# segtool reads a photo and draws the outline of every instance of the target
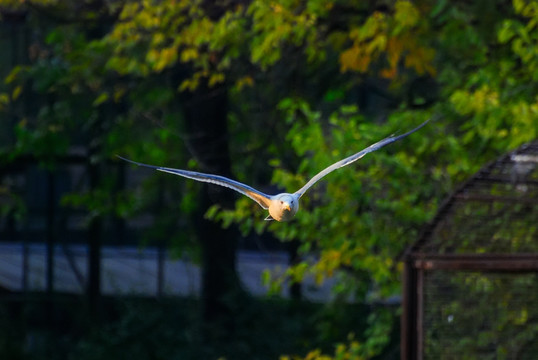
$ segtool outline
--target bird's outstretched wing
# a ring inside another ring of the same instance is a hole
[[[409,135],[423,127],[430,120],[428,120],[423,123],[414,129],[408,132],[401,135],[388,137],[380,141],[373,144],[359,152],[335,163],[326,168],[317,174],[300,189],[294,193],[300,197],[313,185],[322,178],[331,172],[337,169],[345,166],[356,161],[361,158],[365,155],[371,152],[375,151],[384,146],[388,144],[403,138]]]
[[[263,209],[268,209],[271,201],[271,197],[249,186],[222,176],[178,169],[150,165],[133,161],[117,155],[118,158],[136,165],[155,169],[159,171],[165,172],[181,176],[202,182],[211,183],[232,189],[242,194],[247,196],[258,203]]]

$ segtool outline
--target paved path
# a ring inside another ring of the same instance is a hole
[[[143,248],[129,247],[107,247],[102,248],[102,273],[101,284],[103,293],[109,295],[123,295],[134,294],[144,296],[156,296],[158,291],[158,249],[150,247]],[[56,245],[54,253],[54,290],[69,293],[83,293],[87,270],[87,246],[75,245],[67,249],[68,257],[64,248]],[[262,253],[258,252],[240,251],[238,255],[238,272],[244,287],[253,294],[259,296],[265,295],[267,291],[261,281],[261,275],[264,269],[276,270],[285,268],[288,261],[287,254],[280,252]],[[182,296],[198,296],[200,291],[200,267],[185,259],[174,259],[165,254],[164,258],[163,295]],[[23,274],[23,246],[19,243],[0,243],[0,286],[12,291],[22,291],[24,287]],[[27,258],[28,268],[26,289],[34,291],[44,291],[46,287],[46,247],[42,244],[28,244],[27,249]],[[308,299],[316,301],[327,301],[330,296],[330,283],[326,283],[321,288],[315,287],[313,281],[306,280],[303,292]]]

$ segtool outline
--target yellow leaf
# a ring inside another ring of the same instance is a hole
[[[129,2],[131,3],[127,3],[123,6],[122,11],[120,15],[120,19],[123,20],[128,20],[135,16],[137,12],[138,12],[140,7],[139,3],[135,2]]]
[[[94,100],[93,105],[93,106],[97,106],[104,102],[108,100],[109,96],[108,93],[104,92],[103,92]]]
[[[211,75],[208,82],[209,87],[211,87],[219,83],[220,83],[224,82],[225,78],[224,74],[220,73],[216,73]]]
[[[354,45],[340,54],[340,68],[341,72],[345,72],[349,70],[361,72],[366,72],[370,63],[370,56],[364,53],[359,47]]]
[[[380,76],[387,79],[393,79],[396,77],[397,73],[397,69],[396,67],[392,67],[390,68],[384,69],[380,71]]]
[[[22,87],[23,86],[19,85],[17,86],[16,86],[12,93],[12,99],[15,100],[19,97],[22,91]]]
[[[154,46],[156,47],[164,43],[165,39],[165,38],[164,34],[160,32],[157,32],[153,35],[152,40],[152,46]]]
[[[376,36],[368,43],[367,50],[368,53],[373,53],[377,51],[381,52],[385,50],[387,43],[387,38],[384,34],[380,34]]]
[[[421,75],[427,72],[431,75],[434,76],[436,72],[432,64],[435,53],[433,49],[421,47],[419,47],[410,51],[405,58],[405,66],[409,68],[414,68],[417,73]]]
[[[420,18],[420,14],[411,2],[407,1],[397,1],[395,5],[395,16],[394,14],[395,19],[401,26],[410,27],[416,24]]]
[[[171,65],[176,61],[178,56],[177,53],[177,49],[174,47],[170,47],[172,48],[167,48],[160,51],[159,56],[155,64],[153,65],[153,69],[158,72]]]
[[[197,86],[197,83],[195,83],[195,80],[190,79],[186,79],[180,84],[179,89],[181,91],[189,90],[193,91]]]
[[[187,48],[182,51],[180,57],[180,61],[184,63],[197,59],[199,56],[198,50],[195,48]]]
[[[396,68],[401,57],[401,55],[403,51],[403,41],[399,40],[401,39],[397,37],[393,37],[388,40],[387,47],[387,57],[391,68]]]
[[[155,49],[150,49],[146,56],[146,61],[153,63],[157,61],[159,57],[159,52]]]
[[[122,98],[126,91],[126,90],[127,89],[119,87],[121,88],[116,88],[114,92],[114,101],[117,102]]]
[[[245,86],[252,87],[254,82],[253,78],[249,76],[244,76],[237,80],[235,86],[236,86],[238,90],[240,90]]]
[[[18,75],[23,69],[23,67],[19,65],[19,66],[14,67],[8,75],[4,80],[5,84],[8,84],[12,82],[16,79],[17,79]]]

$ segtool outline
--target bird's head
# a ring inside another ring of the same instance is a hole
[[[290,220],[294,216],[298,209],[299,203],[298,205],[299,198],[293,194],[283,193],[275,196],[272,200],[271,206],[269,207],[269,211],[272,217],[276,220],[281,221],[285,221]]]
[[[295,204],[295,199],[290,195],[286,195],[283,195],[279,200],[281,208],[282,209],[289,212],[290,211],[291,211]]]

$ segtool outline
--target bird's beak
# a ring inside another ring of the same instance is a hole
[[[284,209],[288,211],[291,211],[291,208],[289,204],[287,203],[286,202],[283,206]]]

